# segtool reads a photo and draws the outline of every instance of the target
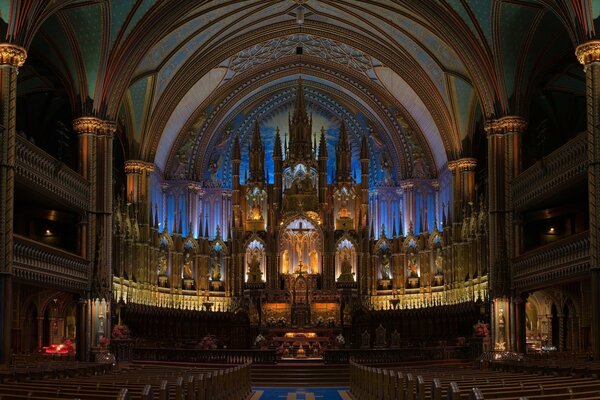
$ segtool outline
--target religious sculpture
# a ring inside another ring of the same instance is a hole
[[[352,271],[352,265],[347,251],[346,250],[343,254],[342,259],[340,266],[341,271],[340,275],[337,280],[339,281],[337,282],[354,282],[354,279]]]
[[[262,272],[260,269],[260,262],[258,258],[256,253],[254,253],[251,258],[248,262],[248,270],[247,274],[248,276],[248,283],[257,283],[262,282]]]
[[[166,276],[167,274],[167,261],[166,256],[165,254],[161,254],[159,258],[158,267],[158,275],[161,276]]]
[[[390,262],[389,257],[387,253],[384,253],[382,257],[381,266],[381,279],[385,280],[389,280],[390,278],[391,273]]]
[[[310,273],[315,274],[317,274],[319,269],[318,262],[318,256],[317,252],[313,249],[309,254],[309,259]]]
[[[189,252],[185,254],[183,266],[183,278],[186,279],[192,279],[193,277],[193,270],[192,272],[193,262]]]
[[[211,280],[214,281],[220,281],[222,276],[221,273],[221,267],[218,260],[215,258],[213,262],[211,273]]]
[[[287,249],[283,251],[282,256],[282,266],[281,270],[282,274],[288,274],[290,270],[290,262],[288,250]]]

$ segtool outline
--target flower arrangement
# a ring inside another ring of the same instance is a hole
[[[488,325],[482,321],[479,321],[473,326],[474,330],[474,335],[478,337],[487,337],[489,334]]]
[[[276,325],[277,322],[275,318],[271,316],[269,317],[268,317],[266,321],[267,323],[267,325],[272,326]]]
[[[277,322],[279,326],[286,326],[287,322],[286,318],[282,316],[282,317],[279,318]]]
[[[330,317],[327,318],[327,325],[331,327],[334,326],[335,326],[335,318],[330,316]]]
[[[106,337],[105,336],[101,336],[99,340],[99,343],[100,347],[104,349],[105,348],[110,344],[110,340]]]
[[[115,339],[128,339],[130,334],[130,332],[127,326],[122,324],[123,325],[114,325],[112,331],[112,338]]]
[[[214,337],[207,335],[201,339],[198,345],[199,348],[203,350],[209,350],[216,349],[217,347],[216,341]]]
[[[318,326],[322,326],[324,324],[324,320],[322,316],[319,316],[316,320],[316,325]]]
[[[335,337],[335,338],[336,343],[340,346],[343,346],[345,343],[345,339],[341,333]]]

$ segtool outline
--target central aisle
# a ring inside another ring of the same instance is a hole
[[[266,388],[256,387],[252,389],[255,393],[250,400],[349,400],[352,398],[347,394],[348,388]]]

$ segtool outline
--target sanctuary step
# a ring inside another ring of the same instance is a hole
[[[264,365],[252,364],[251,369],[251,384],[255,387],[341,387],[348,386],[349,382],[349,365],[328,365],[321,362],[283,362],[272,365]]]

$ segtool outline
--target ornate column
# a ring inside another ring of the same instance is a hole
[[[13,248],[14,180],[16,125],[16,89],[18,68],[24,64],[27,54],[25,49],[19,46],[7,43],[0,43],[0,171],[0,301],[2,301],[0,308],[0,369],[9,365],[11,356],[12,302]]]
[[[591,273],[591,303],[590,307],[591,315],[591,339],[593,355],[596,360],[600,359],[600,318],[596,318],[600,313],[600,40],[593,40],[580,45],[576,49],[577,58],[584,67],[586,78],[587,128],[588,152],[588,191],[589,213],[590,257]]]
[[[488,171],[489,225],[489,252],[491,293],[493,298],[508,297],[510,286],[510,271],[509,261],[514,255],[514,232],[510,182],[520,171],[521,159],[520,143],[521,135],[528,125],[522,117],[514,116],[507,116],[502,118],[490,121],[486,125],[485,129],[488,134]]]
[[[563,351],[565,350],[564,329],[564,315],[562,314],[558,314],[557,316],[559,321],[558,326],[559,330],[558,335],[558,350],[562,352]]]
[[[87,257],[91,262],[92,270],[91,285],[92,299],[87,317],[90,318],[86,324],[89,328],[85,335],[96,335],[87,342],[97,344],[100,333],[109,337],[110,327],[109,309],[107,307],[101,318],[97,313],[97,308],[91,305],[100,303],[104,300],[109,303],[111,299],[112,245],[112,238],[113,228],[112,223],[113,201],[112,178],[113,159],[112,155],[113,135],[116,128],[114,123],[94,117],[83,117],[73,120],[73,128],[79,136],[80,164],[80,172],[90,183],[90,201],[88,213],[88,225],[82,224],[82,235],[87,235]]]

